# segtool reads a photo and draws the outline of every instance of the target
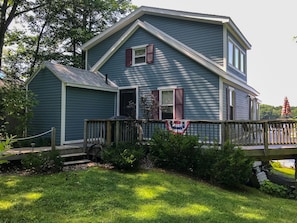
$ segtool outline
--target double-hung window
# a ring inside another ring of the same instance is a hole
[[[174,97],[173,98],[174,93],[173,90],[162,90],[160,91],[161,99],[160,103],[161,109],[161,119],[173,119],[173,115]]]
[[[142,64],[146,63],[146,47],[137,47],[139,48],[135,48],[131,49],[133,50],[132,63],[134,65]]]
[[[243,73],[246,73],[246,56],[244,51],[235,43],[230,39],[229,38],[228,45],[228,64],[235,68],[239,71]]]
[[[236,97],[235,93],[235,89],[231,87],[227,87],[226,92],[226,99],[227,103],[226,110],[227,116],[227,120],[234,120],[235,118],[235,100],[236,102],[235,95]]]
[[[126,67],[135,66],[147,64],[152,64],[154,60],[154,45],[152,44],[146,44],[148,45],[144,45],[136,46],[126,49]]]
[[[152,95],[156,104],[158,107],[152,115],[153,120],[154,119],[158,119],[162,120],[167,119],[173,119],[180,120],[184,118],[184,90],[183,88],[171,87],[161,87],[156,90],[152,90]]]

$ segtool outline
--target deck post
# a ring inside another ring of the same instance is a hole
[[[268,122],[264,122],[263,124],[265,125],[263,126],[264,132],[264,155],[267,156],[269,151],[268,150],[268,133],[269,129],[268,126]]]
[[[112,136],[111,130],[112,130],[111,126],[111,122],[109,119],[107,122],[107,132],[106,139],[106,143],[108,146],[111,145],[111,134]]]
[[[222,147],[225,143],[226,139],[226,122],[221,122],[221,145]]]
[[[56,129],[57,128],[53,127],[51,129],[51,149],[54,150],[56,149]]]
[[[116,121],[115,130],[115,143],[118,144],[120,137],[120,124],[119,120]]]
[[[87,142],[88,131],[87,127],[88,129],[87,120],[84,120],[84,140],[83,145],[83,149],[86,153],[87,147]]]

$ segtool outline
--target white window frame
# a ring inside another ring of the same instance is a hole
[[[147,64],[146,60],[147,52],[147,44],[145,45],[141,45],[132,47],[132,66],[135,66]],[[144,50],[144,54],[140,55],[137,56],[136,53],[137,50]],[[144,62],[138,63],[136,63],[136,59],[138,58],[142,58],[142,57],[144,58]]]
[[[235,120],[235,89],[231,87],[229,87],[229,106],[228,110],[229,108],[228,120]],[[232,118],[231,115],[231,109],[232,111]]]
[[[246,75],[246,53],[230,38],[228,38],[228,65],[235,69],[241,73],[245,75]],[[233,47],[231,50],[230,47]],[[229,54],[232,53],[231,55]]]
[[[175,116],[175,91],[177,88],[177,86],[171,86],[169,87],[160,87],[158,88],[159,92],[159,119],[162,120],[163,120],[162,113],[162,106],[172,106],[172,120]],[[172,104],[163,104],[162,99],[162,93],[167,91],[172,91],[173,101],[172,99]]]

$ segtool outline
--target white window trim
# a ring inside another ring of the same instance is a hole
[[[227,43],[228,48],[227,52],[228,52],[227,58],[227,62],[229,66],[233,68],[245,76],[246,76],[246,72],[247,64],[246,54],[238,44],[233,40],[229,36],[228,41],[228,45]],[[230,41],[237,50],[238,48],[239,53],[238,58],[238,62],[239,68],[238,68],[233,64],[235,59],[235,55],[234,50],[232,50],[233,52],[232,56],[233,60],[232,63],[230,63],[229,58],[229,43]],[[244,57],[243,56],[244,60],[243,66],[244,64],[243,72],[241,69],[241,53]]]
[[[132,66],[136,66],[143,65],[147,64],[146,59],[147,53],[147,49],[145,48],[149,45],[147,44],[143,45],[135,46],[131,47],[132,51]],[[145,49],[144,58],[145,58],[145,62],[141,63],[135,63],[135,57],[136,59],[135,54],[135,50],[142,49],[144,48]]]
[[[162,110],[161,108],[163,104],[162,103],[162,92],[165,91],[173,91],[173,118],[175,117],[175,89],[177,89],[177,86],[169,86],[165,87],[161,87],[157,88],[159,91],[159,119],[162,120]]]

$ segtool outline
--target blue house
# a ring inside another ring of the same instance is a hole
[[[164,106],[169,107],[165,112],[160,109],[159,114],[154,118],[163,119],[167,118],[176,119],[190,119],[194,120],[207,119],[215,120],[238,119],[257,119],[258,92],[247,84],[247,52],[252,46],[229,17],[202,14],[147,7],[141,7],[104,32],[85,43],[82,47],[86,52],[86,66],[90,71],[105,74],[119,89],[117,105],[117,115],[124,115],[128,100],[133,99],[136,105],[136,118],[142,118],[139,101],[142,95],[152,93],[159,101],[160,108]]]
[[[132,116],[138,119],[145,118],[141,104],[142,97],[151,96],[159,106],[150,118],[157,119],[220,120],[254,120],[258,119],[259,102],[257,98],[259,94],[256,90],[247,84],[247,51],[251,49],[251,45],[232,20],[228,17],[148,7],[141,7],[108,29],[84,44],[82,48],[86,53],[85,63],[86,67],[85,71],[56,64],[46,63],[44,67],[26,83],[28,88],[38,93],[41,104],[36,108],[32,128],[40,129],[39,124],[52,122],[50,126],[59,124],[60,144],[82,139],[82,131],[81,127],[84,118],[107,118],[113,116]],[[135,106],[134,113],[128,108],[132,101]],[[45,112],[51,117],[44,120]]]

